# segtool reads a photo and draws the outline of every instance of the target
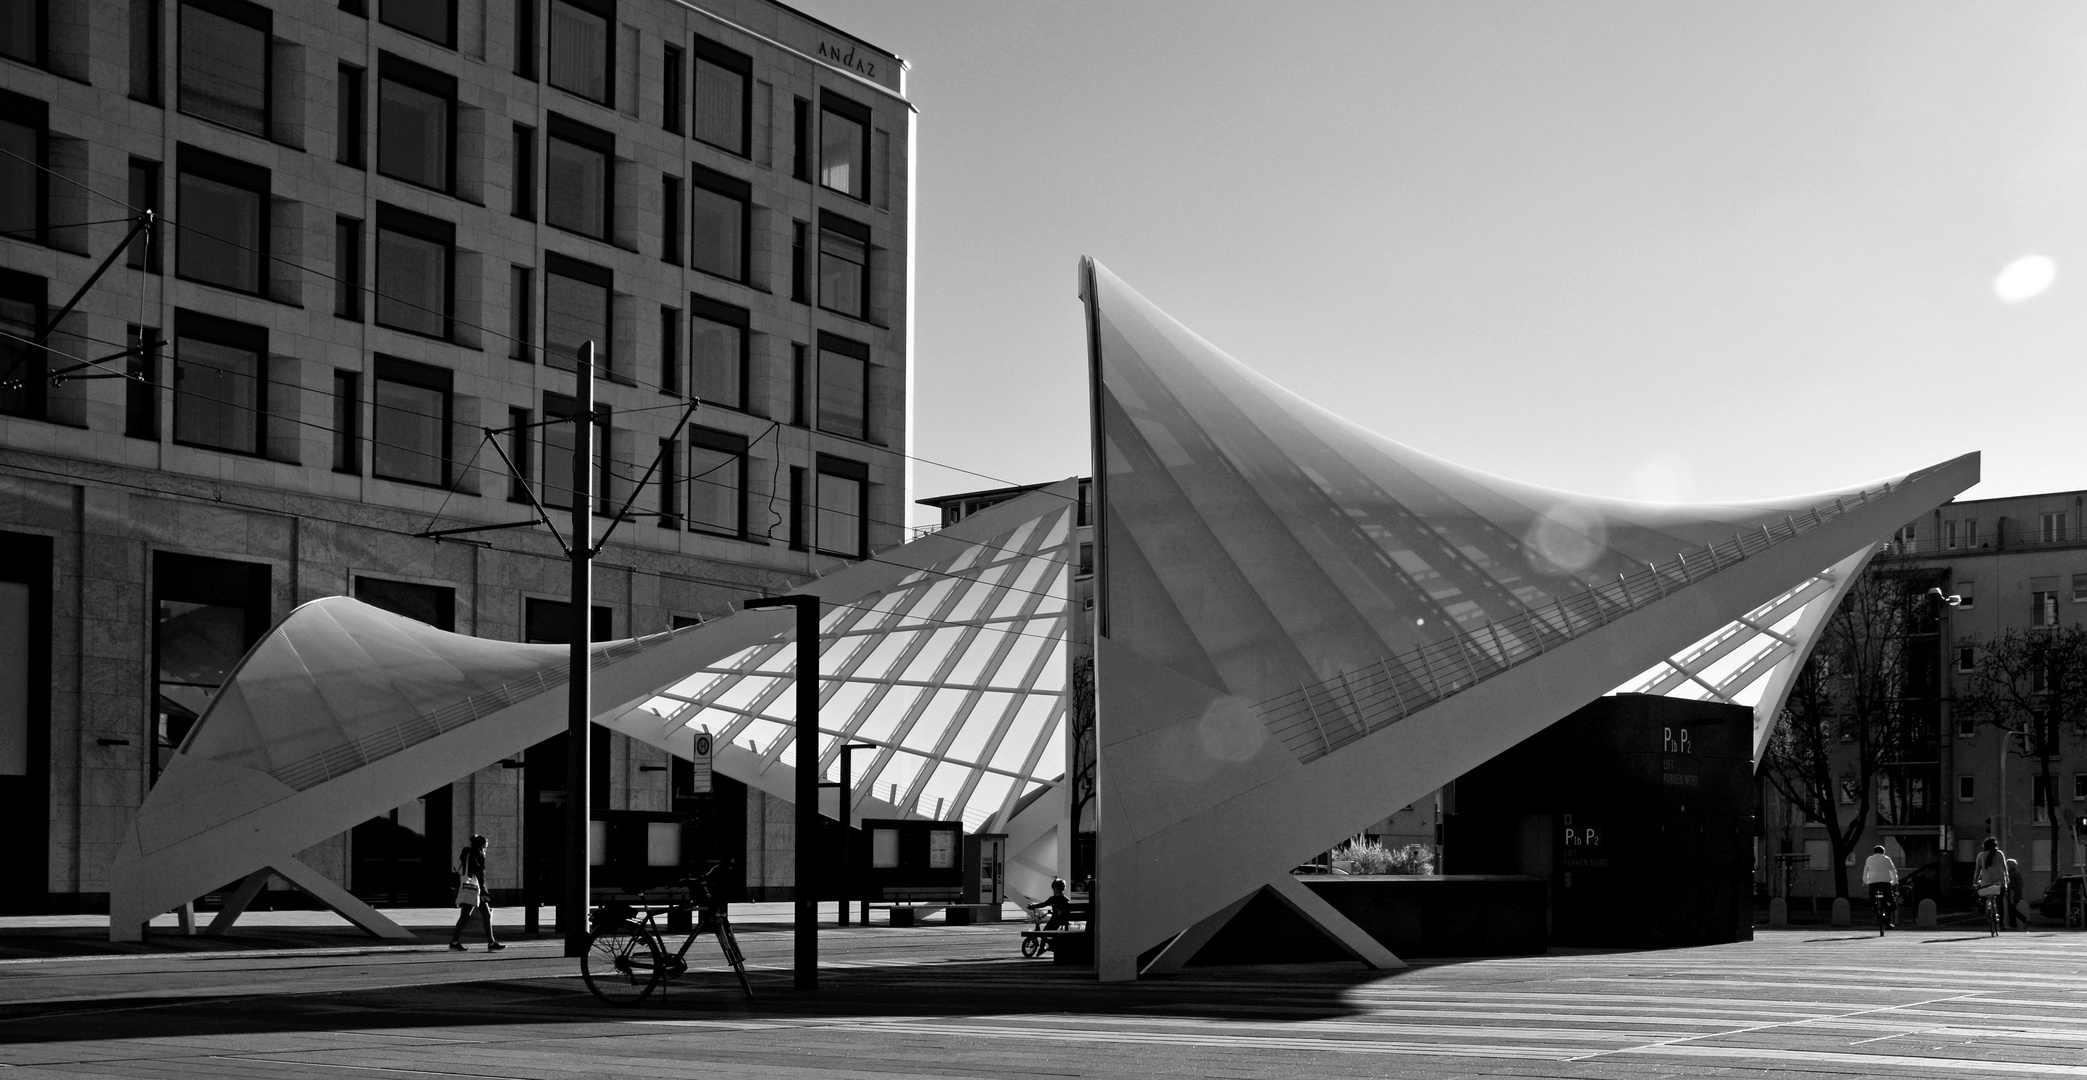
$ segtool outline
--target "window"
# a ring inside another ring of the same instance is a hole
[[[2040,538],[2042,542],[2053,543],[2066,539],[2066,527],[2067,515],[2063,512],[2048,512],[2040,514]]]
[[[793,226],[791,256],[791,299],[798,303],[809,303],[808,230],[808,222],[794,221]]]
[[[337,137],[336,159],[340,164],[360,168],[365,164],[365,72],[362,68],[342,63],[338,68],[336,91]]]
[[[534,443],[531,410],[517,407],[509,407],[509,429],[506,434],[508,459],[507,463],[511,468],[508,495],[509,502],[526,503],[531,499],[525,479],[532,476],[530,449]]]
[[[870,109],[826,90],[821,97],[819,177],[820,185],[863,201],[869,200],[870,193],[866,168]]]
[[[870,232],[867,226],[822,211],[820,216],[819,253],[819,306],[827,310],[864,319],[868,310],[868,265]]]
[[[1917,525],[1909,524],[1902,527],[1897,536],[1898,543],[1909,546],[1915,542],[1917,535]]]
[[[1958,713],[1955,721],[1956,735],[1960,738],[1969,738],[1974,736],[1976,732],[1976,717]]]
[[[567,601],[547,600],[530,597],[524,600],[524,637],[530,643],[570,644],[574,638],[573,605]],[[598,605],[591,608],[588,633],[593,641],[603,641],[612,639],[612,608]],[[594,760],[601,761],[602,757],[597,755]]]
[[[456,79],[388,55],[380,56],[378,99],[379,112],[377,165],[379,173],[444,192],[452,190],[456,120]]]
[[[0,236],[39,243],[45,242],[48,217],[48,155],[47,106],[42,102],[0,90],[0,150],[6,153],[0,156]]]
[[[812,127],[810,100],[796,96],[793,100],[793,150],[792,173],[793,178],[804,181],[810,181]]]
[[[42,328],[46,313],[47,282],[43,278],[9,270],[0,270],[0,331],[10,336],[0,338],[0,414],[42,419],[45,415],[48,385],[47,376],[49,354],[40,348],[31,348],[25,339],[32,339]]]
[[[867,439],[866,411],[869,350],[866,345],[821,332],[819,336],[817,426],[821,431],[857,439]]]
[[[2055,577],[2032,579],[2030,626],[2038,628],[2052,628],[2058,625],[2058,596]]]
[[[270,37],[273,19],[267,9],[239,0],[181,0],[179,36],[178,108],[181,112],[264,137],[268,136],[271,83]]]
[[[808,374],[807,345],[793,342],[791,346],[792,354],[790,379],[789,411],[790,423],[801,427],[807,425],[807,391],[809,383]]]
[[[580,347],[590,340],[596,344],[595,364],[598,378],[611,368],[610,325],[612,274],[606,269],[546,252],[544,339],[546,365],[565,370],[575,370]]]
[[[0,11],[0,55],[40,67],[46,63],[45,33],[48,25],[46,3],[42,0],[8,0]]]
[[[536,184],[535,179],[535,128],[517,123],[513,129],[513,170],[511,190],[513,216],[526,220],[535,221]]]
[[[690,445],[689,488],[687,518],[689,529],[743,537],[745,524],[745,475],[746,441],[742,436],[691,426],[687,431]]]
[[[606,241],[611,217],[611,161],[614,143],[610,134],[552,115],[549,124],[546,159],[548,197],[545,209],[545,221],[553,226]]]
[[[743,157],[748,155],[751,121],[749,85],[752,65],[750,57],[699,36],[694,39],[695,67],[692,136],[725,151]]]
[[[1977,523],[1975,519],[1963,519],[1962,528],[1963,543],[1966,548],[1974,548],[1978,546],[1977,539]]]
[[[516,0],[515,9],[516,36],[514,73],[518,76],[533,80],[536,76],[536,42],[537,10],[542,0]]]
[[[661,439],[659,445],[658,471],[656,478],[658,485],[658,512],[656,524],[664,528],[679,528],[679,488],[677,467],[678,445],[674,440]]]
[[[604,105],[611,105],[610,89],[612,76],[609,31],[613,6],[608,0],[550,0],[548,75],[551,85]]]
[[[665,45],[663,51],[663,108],[662,123],[665,130],[675,134],[682,134],[685,101],[684,90],[684,62],[682,49],[673,45]]]
[[[2048,824],[2048,816],[2050,785],[2047,784],[2045,775],[2031,774],[2031,800],[2034,813],[2034,824]]]
[[[817,457],[815,545],[823,553],[854,558],[864,556],[867,546],[867,518],[866,507],[867,467],[860,463],[821,454]]]
[[[359,18],[367,18],[367,0],[338,0],[338,8],[344,13]]]
[[[1944,523],[1944,541],[1946,549],[1955,549],[1958,545],[1958,522],[1952,520]]]
[[[454,47],[456,30],[456,0],[380,0],[379,20],[384,24],[447,47]]]
[[[253,294],[262,293],[268,241],[267,216],[269,173],[264,169],[183,145],[179,150],[177,272],[180,277]]]
[[[802,466],[792,466],[789,470],[789,502],[790,510],[789,533],[789,545],[791,549],[800,551],[809,550],[810,542],[808,520],[808,471]]]
[[[337,217],[335,229],[335,302],[334,313],[339,317],[361,322],[363,316],[363,222],[354,218]]]
[[[129,325],[126,334],[127,351],[125,369],[129,377],[125,382],[125,434],[129,437],[157,441],[160,436],[159,409],[160,365],[159,328]]]
[[[900,851],[899,831],[895,829],[871,829],[872,857],[871,864],[873,868],[895,868],[899,866]]]
[[[160,208],[160,163],[132,157],[128,167],[127,200],[132,207],[155,212],[155,222],[131,241],[126,261],[129,267],[159,274],[161,267],[158,238],[158,212]]]
[[[681,178],[672,176],[662,176],[662,261],[677,266],[681,264],[680,231]]]
[[[690,265],[695,269],[734,281],[743,281],[748,262],[750,187],[743,181],[691,165]]]
[[[572,478],[574,463],[572,418],[575,414],[575,401],[570,397],[547,393],[543,396],[545,422],[542,427],[540,497],[545,508],[570,508],[573,501]],[[609,440],[609,414],[605,407],[597,406],[594,418],[593,446],[599,467],[593,481],[598,498],[608,490],[610,455],[601,452]]]
[[[377,356],[373,400],[373,475],[422,485],[444,486],[448,483],[452,394],[452,373],[437,367]]]
[[[359,475],[361,471],[360,432],[361,425],[360,376],[358,372],[336,370],[333,379],[333,471]]]
[[[1976,658],[1976,650],[1972,647],[1959,647],[1957,651],[1956,670],[1961,673],[1967,673],[1975,670]]]
[[[193,312],[177,312],[174,370],[174,442],[244,454],[258,454],[265,445],[267,330]]]
[[[156,622],[153,651],[156,679],[153,766],[154,775],[167,762],[242,655],[265,634],[271,624],[271,570],[266,564],[252,564],[155,551],[152,560]]]
[[[510,341],[510,358],[524,362],[533,362],[534,321],[533,308],[534,289],[532,268],[516,266],[511,268],[510,297],[510,321],[508,334]]]
[[[2073,801],[2080,801],[2087,800],[2087,773],[2073,773],[2072,796]]]
[[[928,866],[932,869],[942,869],[951,868],[955,866],[958,833],[952,830],[931,830],[928,834]]]
[[[379,324],[417,334],[446,340],[450,335],[453,298],[454,224],[379,204],[376,240],[376,320]]]
[[[680,346],[679,339],[682,314],[679,309],[663,305],[660,309],[660,365],[659,386],[661,390],[670,393],[679,393]]]
[[[2087,574],[2073,574],[2071,582],[2071,598],[2074,603],[2087,602]]]
[[[158,105],[161,100],[160,41],[161,0],[129,0],[129,96],[145,104]],[[33,6],[17,3],[16,8]],[[12,22],[20,22],[18,14]]]
[[[1975,607],[1975,596],[1969,592],[1962,592],[1960,596],[1960,603],[1957,605],[1959,610],[1967,610]]]
[[[406,617],[446,631],[455,631],[455,588],[372,578],[356,575],[353,580],[353,595],[357,599],[388,612]]]
[[[749,353],[747,311],[698,297],[690,297],[691,316],[689,342],[691,373],[689,382],[691,394],[707,404],[738,410],[744,410]]]
[[[1958,801],[1967,802],[1974,800],[1976,789],[1976,779],[1974,775],[1968,774],[1961,774],[1956,777],[1957,797]]]

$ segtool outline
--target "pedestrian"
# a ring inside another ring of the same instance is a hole
[[[2006,861],[2007,874],[2006,911],[2011,929],[2026,930],[2027,917],[2022,908],[2024,889],[2024,879],[2017,860],[2009,857]]]
[[[1863,870],[1863,880],[1869,892],[1881,926],[1895,929],[1896,899],[1895,891],[1898,884],[1898,871],[1882,845],[1877,845],[1866,861]]]
[[[473,835],[467,847],[461,849],[456,872],[458,885],[454,901],[461,910],[448,947],[455,952],[465,950],[462,939],[466,926],[474,911],[479,915],[488,943],[488,951],[498,951],[507,947],[495,938],[488,890],[484,887],[488,839],[483,835]]]
[[[1989,903],[1995,905],[1995,912],[2006,905],[2005,892],[2007,880],[2007,866],[2008,860],[1995,837],[1988,836],[1983,840],[1981,848],[1974,862],[1973,887],[1982,904]],[[1982,910],[1982,918],[1986,913]]]

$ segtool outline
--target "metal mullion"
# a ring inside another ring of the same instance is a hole
[[[981,754],[988,761],[1027,703],[1029,693],[1026,689],[1010,699],[986,744],[982,747]],[[1025,688],[1034,686],[1055,650],[1049,646],[1037,650],[1029,665],[1024,680]],[[965,779],[954,798],[952,814],[960,816],[977,784],[980,775],[975,771]],[[953,741],[958,726],[954,721],[945,735],[942,746],[938,747],[938,755],[945,753],[949,742]],[[961,714],[967,717],[974,707],[974,702],[967,699]],[[1062,616],[1057,622],[1062,630],[1065,621]]]
[[[1817,599],[1819,592],[1830,585],[1825,578],[1814,578],[1770,608],[1761,625],[1744,617],[1726,625],[1731,632],[1684,661],[1669,659],[1664,662],[1681,676],[1665,675],[1648,684],[1645,693],[1664,694],[1682,681],[1729,655],[1760,634],[1789,643],[1789,639],[1771,630],[1770,626]],[[1737,628],[1751,629],[1755,633],[1749,634]]]

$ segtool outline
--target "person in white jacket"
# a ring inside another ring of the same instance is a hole
[[[1898,873],[1894,864],[1882,846],[1878,844],[1865,862],[1863,870],[1863,880],[1886,928],[1895,928],[1895,890],[1898,883]]]

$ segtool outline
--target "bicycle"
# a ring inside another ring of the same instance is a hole
[[[1982,889],[1979,892],[1981,906],[1989,932],[1989,936],[1999,937],[2001,931],[2002,915],[2000,905],[2004,891],[2004,887],[1994,887],[1995,891],[1989,894]]]
[[[1894,924],[1898,898],[1897,887],[1889,884],[1880,883],[1871,886],[1871,899],[1880,937],[1885,936],[1886,930]]]
[[[701,875],[685,879],[691,898],[686,902],[638,908],[621,902],[595,910],[594,928],[581,959],[582,977],[591,993],[606,1004],[625,1007],[640,1004],[662,983],[682,977],[687,971],[686,954],[700,936],[711,931],[748,999],[754,996],[745,967],[745,961],[730,924],[726,904],[716,899],[707,882],[717,865]],[[695,916],[691,931],[678,949],[670,954],[656,922],[658,914],[692,910]],[[640,892],[642,902],[650,893]]]

